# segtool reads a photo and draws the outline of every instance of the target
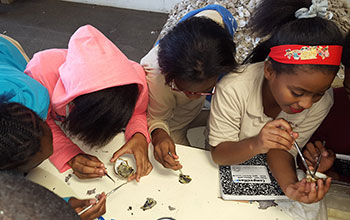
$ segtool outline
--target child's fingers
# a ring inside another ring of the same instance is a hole
[[[90,206],[88,205],[96,203],[96,199],[87,199],[81,200],[74,197],[71,198],[70,198],[68,202],[74,209],[78,208],[79,209],[83,209],[85,207]]]
[[[331,185],[332,178],[328,177],[326,180],[325,187],[325,192],[326,194],[329,190]]]
[[[292,128],[291,126],[286,120],[282,119],[278,119],[274,120],[270,122],[269,121],[270,125],[272,125],[277,128],[283,128],[281,129],[287,131],[288,134],[290,134],[292,133]]]
[[[314,162],[314,158],[313,158],[308,150],[304,150],[303,153],[303,155],[306,160],[308,166],[314,166],[315,160]]]
[[[139,156],[136,152],[135,154],[136,166],[136,181],[139,182],[141,177],[144,173],[144,167],[143,158]]]
[[[87,174],[74,171],[73,170],[73,174],[74,174],[80,179],[88,179],[97,178],[101,178],[102,176],[98,174]]]
[[[164,166],[164,159],[163,161],[162,153],[159,146],[155,146],[154,149],[154,156],[156,160]]]
[[[176,148],[174,144],[170,144],[169,148],[169,152],[170,152],[172,156],[175,160],[179,158],[177,154],[176,153]]]
[[[326,188],[322,179],[318,179],[320,180],[317,180],[317,199],[320,200],[323,198],[326,193]]]
[[[311,186],[311,190],[308,195],[308,201],[305,202],[307,203],[311,203],[316,202],[317,194],[316,184],[315,182],[311,182],[310,184]]]
[[[316,141],[315,144],[315,148],[317,148],[318,153],[321,153],[327,151],[327,150],[321,141]]]
[[[121,148],[115,152],[110,160],[110,162],[115,162],[118,158],[126,153],[125,151],[126,151],[123,147]]]
[[[309,150],[309,148],[313,147],[313,145],[310,141],[309,143],[307,143],[306,147],[304,147],[302,152],[304,157],[310,160],[313,160],[314,159],[311,154]]]
[[[300,183],[297,189],[298,194],[302,194],[300,195],[304,194],[304,192],[306,188],[306,181],[304,178]]]
[[[85,166],[92,167],[102,167],[100,168],[104,167],[103,163],[96,158],[96,157],[88,155],[90,156],[86,157],[88,156],[84,156],[77,158],[77,163],[79,163]]]
[[[106,194],[105,196],[104,192],[100,198],[99,202],[96,204],[91,208],[80,216],[82,220],[83,219],[94,219],[99,217],[104,214],[105,214],[106,210]]]

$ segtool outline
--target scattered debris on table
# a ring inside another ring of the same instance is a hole
[[[258,209],[262,209],[264,210],[270,207],[274,207],[278,205],[273,201],[275,200],[261,200],[256,202],[260,203],[259,204],[259,205]]]
[[[55,190],[55,186],[52,190],[54,191]]]
[[[127,161],[122,159],[118,158],[116,162],[115,163],[115,168],[114,166],[115,173],[119,176],[123,178],[127,178],[133,174],[134,173],[134,169],[130,166],[129,165]]]
[[[95,197],[96,200],[99,200],[101,194],[96,194]]]
[[[69,185],[70,185],[69,181],[70,179],[73,175],[72,174],[68,174],[65,178],[65,182]]]
[[[108,151],[106,150],[101,150],[102,153],[108,153]]]
[[[179,182],[182,184],[186,184],[190,183],[192,179],[191,178],[189,175],[181,174],[180,172],[179,177]]]
[[[143,211],[153,208],[157,203],[153,198],[147,198],[147,199],[144,205],[140,207]]]
[[[127,210],[127,211],[131,211],[132,210],[132,206],[129,206]]]
[[[86,195],[91,195],[96,193],[96,188],[92,188],[94,189],[88,190],[87,191]]]
[[[169,205],[168,208],[171,212],[172,211],[176,210],[176,208]]]

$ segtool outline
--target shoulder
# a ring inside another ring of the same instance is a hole
[[[39,74],[42,74],[42,72],[53,70],[57,71],[60,66],[65,62],[67,54],[67,50],[63,49],[48,49],[50,50],[45,50],[34,54],[33,58],[29,61],[26,69],[31,71],[30,72],[34,75]]]
[[[245,65],[240,68],[237,72],[233,72],[226,75],[221,79],[217,85],[217,88],[220,89],[224,90],[235,91],[241,93],[248,93],[257,88],[262,81],[264,76],[263,75],[263,63],[257,63],[255,64]]]

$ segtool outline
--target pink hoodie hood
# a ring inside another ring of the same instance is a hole
[[[98,91],[106,88],[135,83],[139,85],[140,94],[143,89],[144,73],[142,68],[134,62],[129,60],[111,41],[95,28],[90,25],[86,25],[78,29],[72,36],[69,43],[65,62],[59,67],[59,78],[52,92],[51,99],[51,103],[54,111],[60,115],[66,115],[65,106],[80,95]]]

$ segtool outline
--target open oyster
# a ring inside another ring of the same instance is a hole
[[[147,198],[147,199],[144,205],[140,207],[143,211],[150,209],[156,205],[158,203],[152,198]]]
[[[115,173],[119,176],[123,178],[127,178],[133,174],[134,173],[134,169],[130,166],[129,165],[127,161],[122,159],[118,158],[115,163],[114,168]]]
[[[327,179],[327,175],[324,174],[319,172],[316,172],[314,176],[312,176],[307,170],[306,175],[306,181],[309,182],[315,182],[319,179],[327,180],[325,179]]]
[[[179,176],[179,182],[182,184],[187,184],[191,182],[192,178],[188,175],[187,175],[180,173]]]

